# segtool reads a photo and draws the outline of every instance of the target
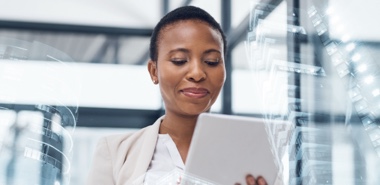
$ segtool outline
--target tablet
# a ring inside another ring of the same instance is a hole
[[[232,185],[238,182],[245,185],[245,176],[251,173],[254,177],[263,176],[269,185],[274,185],[278,174],[278,165],[269,140],[269,135],[267,134],[265,120],[260,118],[204,113],[199,116],[187,157],[186,164],[185,173],[195,179],[202,180],[213,184]]]

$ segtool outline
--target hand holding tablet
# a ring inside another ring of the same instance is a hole
[[[249,174],[246,177],[246,185],[268,185],[265,179],[265,178],[261,177],[263,176],[258,176],[256,179],[253,175]],[[238,182],[233,185],[244,185]]]

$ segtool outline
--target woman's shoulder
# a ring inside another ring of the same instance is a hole
[[[160,118],[153,124],[145,127],[135,131],[133,131],[126,133],[109,135],[102,138],[99,142],[99,143],[103,143],[107,145],[108,149],[111,151],[119,150],[121,148],[128,148],[136,144],[139,144],[145,140],[149,138],[153,138],[158,136],[159,124],[161,118]]]
[[[105,141],[109,144],[113,144],[111,143],[118,144],[125,142],[131,142],[140,139],[144,134],[147,130],[151,129],[152,125],[145,127],[138,130],[132,131],[125,133],[108,135],[100,139],[106,140]]]
[[[141,164],[148,163],[148,166],[153,153],[158,134],[161,117],[155,123],[151,125],[136,131],[120,134],[106,136],[100,139],[96,147],[92,166],[88,176],[88,180],[87,184],[110,184],[121,179],[125,178],[134,173],[135,170],[140,169],[140,171],[145,171],[147,169],[141,168]],[[129,168],[124,169],[125,165]],[[138,157],[144,155],[147,157]]]

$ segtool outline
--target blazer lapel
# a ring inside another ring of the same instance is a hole
[[[143,184],[145,176],[145,172],[146,173],[152,159],[155,149],[159,132],[159,128],[161,121],[164,117],[162,116],[152,125],[143,132],[144,133],[140,135],[141,142],[138,143],[139,146],[134,149],[137,152],[136,157],[137,155],[136,160],[133,167],[129,166],[130,167],[126,166],[126,170],[132,170],[132,175],[128,178],[123,180],[123,182],[127,182],[124,184]]]

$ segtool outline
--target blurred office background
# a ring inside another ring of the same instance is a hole
[[[380,3],[376,0],[353,1],[335,0],[152,0],[129,1],[115,0],[110,1],[88,0],[49,1],[45,0],[1,0],[0,8],[0,184],[25,184],[29,182],[36,184],[84,184],[97,140],[103,136],[118,133],[132,132],[151,124],[164,113],[163,106],[158,87],[151,82],[147,69],[149,39],[154,26],[165,13],[179,6],[194,5],[203,8],[215,17],[225,31],[228,39],[227,70],[227,81],[221,94],[211,111],[216,113],[262,117],[269,121],[284,120],[292,126],[293,133],[279,133],[285,128],[271,128],[275,136],[272,140],[273,144],[286,147],[278,152],[283,163],[284,181],[288,184],[379,184],[380,134],[379,124],[380,106],[379,63],[376,59],[380,57],[380,26],[377,22]]]

